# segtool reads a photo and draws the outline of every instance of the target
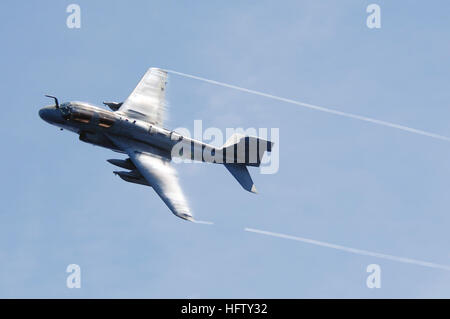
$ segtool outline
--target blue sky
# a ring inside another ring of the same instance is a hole
[[[450,26],[448,1],[374,1],[381,6],[382,29],[374,30],[366,28],[366,8],[373,1],[310,1],[275,2],[171,1],[76,1],[81,7],[81,30],[66,28],[68,1],[2,1],[0,5],[0,35],[2,50],[0,82],[4,119],[0,128],[2,148],[2,207],[0,215],[0,297],[124,298],[199,297],[260,297],[315,298],[450,297],[450,272],[357,255],[242,231],[246,226],[449,265],[450,150],[448,142],[319,112],[171,75],[167,92],[170,113],[167,127],[193,127],[193,120],[202,119],[204,127],[275,127],[280,129],[280,171],[273,175],[261,175],[251,170],[259,195],[244,192],[225,168],[217,165],[177,164],[182,184],[197,218],[216,222],[214,226],[187,223],[173,216],[152,189],[123,182],[112,174],[114,168],[105,160],[119,156],[108,150],[80,142],[77,136],[48,125],[38,117],[38,109],[50,101],[42,95],[52,93],[64,100],[81,100],[100,105],[103,100],[124,100],[150,65],[197,75],[306,102],[389,121],[449,136],[450,98]],[[82,267],[82,289],[66,288],[66,266],[73,263]],[[381,265],[382,288],[366,288],[366,266],[373,263]]]

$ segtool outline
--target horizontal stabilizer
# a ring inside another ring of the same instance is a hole
[[[254,193],[258,193],[247,168],[244,164],[224,164],[227,169],[231,173],[244,189],[248,191]]]
[[[222,147],[223,148],[218,149],[218,152],[222,152],[223,156],[223,163],[233,163],[244,164],[250,166],[255,166],[259,167],[265,152],[271,152],[273,144],[273,142],[260,138],[252,136],[245,136],[239,133],[235,133],[230,137]]]

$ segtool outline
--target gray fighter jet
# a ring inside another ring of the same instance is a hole
[[[130,95],[123,103],[111,102],[104,102],[112,111],[106,110],[84,102],[68,102],[59,104],[57,97],[45,95],[54,99],[55,104],[40,109],[39,114],[42,119],[63,129],[77,133],[80,140],[118,152],[127,154],[127,159],[109,159],[107,162],[127,170],[113,172],[125,181],[152,187],[173,213],[184,220],[194,221],[191,211],[179,183],[176,171],[171,163],[172,158],[176,157],[211,163],[223,164],[245,189],[256,194],[256,189],[246,166],[260,166],[265,151],[271,151],[273,143],[260,138],[235,134],[220,148],[181,135],[173,131],[163,128],[165,113],[165,93],[167,74],[163,69],[150,68]]]

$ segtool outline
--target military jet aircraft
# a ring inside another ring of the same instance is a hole
[[[172,212],[177,216],[189,221],[195,221],[179,183],[176,171],[171,163],[173,157],[185,158],[197,161],[223,164],[237,180],[244,189],[256,194],[256,189],[246,166],[260,166],[264,153],[271,150],[273,143],[260,138],[235,134],[220,148],[181,135],[163,127],[166,110],[165,103],[165,95],[167,72],[158,68],[150,68],[127,99],[123,103],[111,102],[103,102],[111,111],[83,102],[67,102],[60,104],[55,96],[45,95],[54,99],[56,105],[46,106],[39,110],[40,117],[47,122],[61,128],[78,134],[81,141],[129,155],[127,159],[109,159],[107,162],[127,170],[113,172],[125,181],[152,187]]]

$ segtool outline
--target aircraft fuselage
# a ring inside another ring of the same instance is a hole
[[[77,133],[82,141],[95,145],[111,149],[120,152],[127,152],[122,147],[111,141],[108,136],[118,137],[124,140],[126,145],[132,145],[135,150],[152,153],[171,159],[174,155],[178,157],[210,162],[207,157],[201,155],[205,153],[214,154],[216,147],[181,135],[175,132],[141,120],[130,118],[123,114],[117,111],[113,112],[82,102],[71,102],[65,103],[58,107],[54,106],[47,106],[41,109],[39,113],[41,118],[51,124],[70,131]],[[178,152],[173,154],[172,149],[176,143],[182,143],[190,152],[182,153]]]

